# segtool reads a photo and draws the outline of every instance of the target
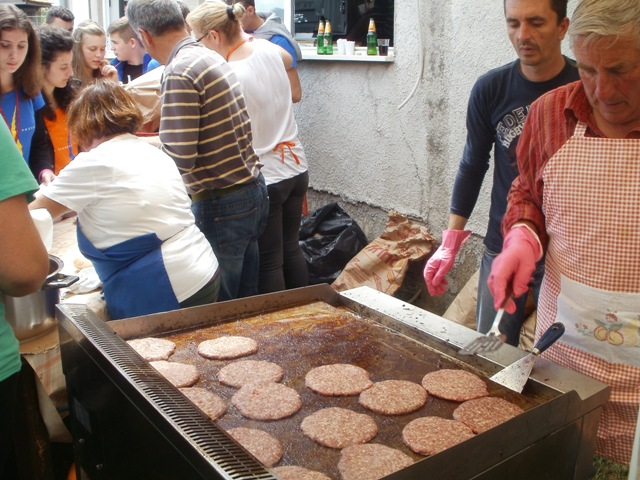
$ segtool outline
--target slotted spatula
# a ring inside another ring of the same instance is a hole
[[[565,328],[564,324],[557,322],[549,327],[543,334],[528,355],[508,366],[491,377],[491,380],[519,393],[522,391],[530,375],[534,365],[536,357],[552,345],[564,334]]]
[[[506,304],[509,299],[508,297],[502,306],[497,312],[490,330],[485,336],[478,337],[462,348],[458,353],[464,355],[471,355],[498,350],[504,343],[499,337],[500,333],[498,328],[501,320],[504,313]]]

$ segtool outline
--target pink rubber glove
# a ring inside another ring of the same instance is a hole
[[[488,281],[488,286],[494,298],[494,307],[497,311],[507,299],[508,293],[512,292],[513,297],[517,298],[528,292],[530,282],[536,267],[536,262],[541,258],[542,252],[540,242],[534,233],[523,224],[510,229],[504,239],[502,252],[494,259]],[[512,298],[505,304],[505,312],[514,314],[516,307]]]
[[[445,277],[453,266],[457,254],[472,232],[467,230],[444,230],[442,234],[442,241],[441,245],[438,249],[429,259],[426,264],[423,275],[430,294],[434,296],[440,295],[445,292],[448,282]]]

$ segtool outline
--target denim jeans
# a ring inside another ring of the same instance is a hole
[[[487,249],[486,248],[481,263],[478,284],[476,317],[477,329],[480,333],[488,333],[493,323],[496,313],[494,306],[494,299],[488,287],[487,281],[491,270],[492,263],[498,254]],[[516,304],[516,311],[513,315],[505,312],[500,323],[499,328],[500,332],[506,335],[506,340],[508,344],[517,346],[519,342],[521,327],[525,320],[525,306],[528,293],[514,300]],[[537,306],[540,288],[544,272],[544,258],[536,266],[532,280],[529,285],[533,292],[534,301]]]
[[[219,302],[258,294],[258,282],[259,262],[258,239],[264,229],[268,212],[268,196],[264,178],[260,173],[259,179],[250,185],[222,196],[192,203],[192,209],[198,226],[211,245],[220,265],[220,289],[218,298]]]
[[[259,240],[260,261],[259,292],[264,293],[274,292],[308,285],[308,270],[306,261],[299,243],[300,229],[304,196],[307,190],[309,180],[308,171],[294,177],[272,184],[268,185],[269,199],[269,212],[266,227]]]

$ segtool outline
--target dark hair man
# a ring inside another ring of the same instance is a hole
[[[453,266],[456,255],[471,233],[464,229],[477,201],[485,174],[489,168],[492,148],[494,159],[493,183],[487,232],[484,240],[485,250],[480,267],[476,313],[477,330],[485,334],[489,331],[496,313],[493,298],[486,284],[493,260],[502,248],[501,221],[506,208],[508,190],[518,173],[516,162],[516,146],[531,103],[543,94],[560,86],[576,80],[578,76],[575,64],[561,54],[561,42],[565,36],[569,23],[566,16],[567,0],[504,0],[504,11],[508,35],[518,57],[515,61],[490,71],[478,79],[472,89],[467,110],[467,138],[453,189],[448,226],[442,235],[442,244],[426,264],[424,275],[429,291],[433,296],[445,292],[447,282],[445,276]],[[517,311],[504,315],[499,329],[506,337],[506,342],[517,346],[524,315],[525,297],[517,300]],[[543,273],[541,266],[534,281],[534,299],[537,293]]]
[[[51,6],[47,11],[45,23],[49,25],[56,25],[61,27],[71,32],[73,31],[75,17],[71,10],[65,7],[61,6]]]

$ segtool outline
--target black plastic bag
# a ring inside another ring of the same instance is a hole
[[[363,248],[368,244],[365,234],[354,220],[336,203],[331,203],[316,210],[302,221],[300,231],[299,242],[308,265],[309,275],[309,284],[332,283],[338,276],[349,261]]]

